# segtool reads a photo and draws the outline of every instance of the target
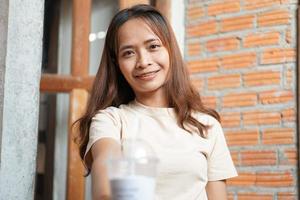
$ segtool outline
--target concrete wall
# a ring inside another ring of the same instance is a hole
[[[44,0],[38,0],[27,1],[17,0],[12,0],[8,1],[2,0],[0,2],[0,39],[0,62],[1,88],[0,93],[2,110],[1,115],[1,146],[0,179],[0,199],[3,200],[26,200],[33,199],[36,162],[37,136],[39,104],[39,86],[41,70],[42,50],[43,21],[44,11]]]

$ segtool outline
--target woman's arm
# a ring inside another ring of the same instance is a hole
[[[105,162],[108,157],[111,153],[119,153],[118,150],[120,150],[120,144],[117,143],[114,139],[104,138],[99,140],[93,145],[91,150],[93,159],[91,172],[92,180],[92,192],[93,200],[106,200],[110,199],[111,194],[110,191],[109,178],[108,180],[107,168]]]
[[[227,200],[226,183],[225,179],[220,181],[210,181],[208,182],[206,187],[206,191],[208,198],[208,200]]]

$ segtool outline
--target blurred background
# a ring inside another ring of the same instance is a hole
[[[158,8],[171,22],[194,85],[202,96],[204,104],[215,109],[220,113],[225,134],[235,164],[239,173],[238,177],[228,180],[228,192],[230,200],[299,200],[299,162],[298,109],[299,73],[297,68],[298,58],[298,30],[299,26],[298,13],[299,2],[295,0],[84,0],[45,0],[42,16],[43,24],[42,62],[41,81],[38,86],[40,92],[37,140],[33,147],[25,146],[24,149],[31,148],[36,151],[32,155],[36,162],[34,174],[35,184],[29,185],[29,195],[21,199],[50,200],[91,200],[90,177],[84,178],[84,169],[78,156],[77,147],[73,141],[74,135],[69,127],[80,115],[86,103],[90,87],[99,65],[106,32],[110,20],[118,10],[140,3],[150,4]],[[5,131],[0,136],[2,154],[5,152]],[[1,183],[0,199],[11,199],[1,196],[5,182],[3,177]],[[13,3],[0,9],[13,9]],[[7,160],[2,156],[0,164]],[[5,110],[5,104],[0,101],[1,105]],[[9,72],[0,71],[1,75]],[[6,88],[4,81],[1,87]],[[0,27],[0,32],[6,30]],[[12,34],[8,31],[6,35]]]

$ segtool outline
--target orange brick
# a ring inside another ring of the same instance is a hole
[[[266,91],[259,94],[259,100],[261,104],[272,104],[283,103],[291,101],[294,99],[294,95],[292,91],[281,91],[274,90],[270,91]]]
[[[258,129],[254,130],[247,130],[233,131],[229,131],[225,133],[226,140],[229,146],[240,146],[253,145],[257,145],[259,140],[259,133]]]
[[[202,96],[202,101],[204,105],[210,108],[214,108],[215,109],[217,105],[217,100],[215,96]]]
[[[238,0],[233,0],[231,1],[225,1],[218,3],[210,4],[207,9],[208,11],[208,15],[217,15],[221,14],[237,12],[240,11],[240,4]]]
[[[258,125],[275,124],[279,124],[281,120],[281,116],[280,113],[276,112],[260,111],[250,111],[242,113],[244,125]]]
[[[244,82],[245,86],[255,86],[272,85],[276,85],[280,84],[280,72],[268,71],[261,71],[259,72],[251,72],[244,74]]]
[[[293,192],[280,192],[277,194],[278,200],[294,200],[298,199],[296,194]]]
[[[241,53],[228,55],[221,58],[221,64],[222,68],[227,69],[236,69],[250,67],[254,65],[256,61],[256,54],[253,52],[249,52],[247,53]]]
[[[247,172],[239,172],[239,175],[236,177],[229,179],[226,181],[229,186],[254,186],[255,184],[256,179],[256,175],[255,173]]]
[[[292,172],[287,171],[285,172],[259,172],[255,173],[247,172],[239,172],[239,176],[228,180],[227,183],[230,186],[253,186],[274,187],[286,187],[294,185],[294,179],[291,173]]]
[[[247,166],[267,165],[275,165],[277,162],[277,153],[274,151],[267,151],[254,150],[250,151],[244,151],[240,152],[241,157],[241,165],[245,166],[249,165]]]
[[[265,144],[294,144],[294,130],[291,128],[269,128],[271,129],[266,129],[263,131],[262,138],[262,143]]]
[[[195,55],[199,55],[200,53],[201,47],[199,42],[197,43],[189,43],[187,46],[188,51],[188,55],[192,56]]]
[[[218,58],[209,58],[207,59],[198,60],[192,61],[190,61],[186,64],[188,64],[188,68],[191,73],[206,72],[213,72],[218,70],[219,61]]]
[[[236,37],[228,37],[226,38],[220,38],[207,41],[206,46],[207,51],[211,52],[222,51],[235,50],[239,48],[240,44],[240,42],[238,38]]]
[[[240,113],[234,112],[231,112],[227,113],[221,113],[222,125],[224,127],[239,127],[240,125]]]
[[[241,30],[253,28],[254,20],[254,15],[247,15],[245,16],[233,17],[221,20],[221,31],[224,32],[239,30]]]
[[[297,152],[296,148],[292,148],[290,149],[286,149],[284,152],[283,158],[282,156],[280,159],[280,164],[283,165],[297,165],[297,161],[298,155],[297,157]]]
[[[239,152],[237,151],[230,151],[231,156],[233,161],[235,165],[235,166],[239,165]]]
[[[238,200],[273,200],[273,195],[271,194],[266,194],[250,193],[238,193]]]
[[[257,94],[253,92],[249,92],[247,93],[231,93],[224,96],[222,100],[222,106],[225,107],[239,107],[248,106],[252,106],[256,105],[257,99]]]
[[[197,37],[202,36],[209,35],[217,33],[217,24],[215,20],[211,20],[203,23],[199,23],[194,25],[189,25],[187,28],[187,36],[190,37]]]
[[[264,64],[272,64],[290,62],[294,62],[296,59],[296,50],[292,48],[276,48],[274,49],[268,49],[263,52],[262,53],[262,58],[261,63]]]
[[[204,80],[202,79],[197,79],[193,78],[195,79],[191,79],[191,82],[195,89],[198,90],[202,90],[204,84]]]
[[[294,179],[292,174],[288,171],[284,172],[258,172],[257,175],[256,184],[257,186],[272,187],[286,187],[294,185]]]
[[[187,16],[189,21],[190,20],[198,19],[204,16],[204,11],[203,7],[199,6],[189,6],[187,12]]]
[[[244,47],[250,47],[263,46],[270,45],[279,44],[280,37],[280,33],[278,32],[271,32],[267,33],[259,33],[247,35],[244,39]]]
[[[272,7],[270,6],[280,5],[280,0],[245,0],[245,4],[244,8],[247,10],[253,10],[261,8]]]
[[[228,88],[235,88],[240,87],[241,83],[241,78],[239,74],[229,74],[225,75],[221,75],[213,76],[209,78],[208,79],[208,89],[210,90],[214,90]]]
[[[272,11],[263,13],[258,15],[258,25],[259,27],[266,26],[274,26],[278,25],[289,24],[290,15],[288,10],[274,10]]]
[[[286,109],[281,112],[282,118],[283,121],[294,122],[296,120],[295,109],[297,108],[288,108]]]

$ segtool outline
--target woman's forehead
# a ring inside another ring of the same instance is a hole
[[[117,36],[118,38],[118,43],[121,44],[121,43],[134,41],[141,40],[145,40],[155,39],[160,40],[159,36],[155,33],[152,27],[144,19],[136,18],[135,19],[131,19],[126,22],[119,28]]]

